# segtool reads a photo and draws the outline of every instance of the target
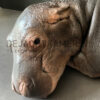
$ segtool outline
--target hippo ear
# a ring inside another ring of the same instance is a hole
[[[49,16],[47,20],[48,23],[52,24],[56,23],[61,20],[66,19],[68,19],[69,18],[72,11],[72,10],[69,5],[65,5],[67,6],[56,7],[54,8],[50,8],[49,12]]]

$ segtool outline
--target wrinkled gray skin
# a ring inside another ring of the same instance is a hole
[[[99,77],[100,75],[100,49],[99,45],[100,37],[100,0],[61,0],[53,1],[55,0],[47,2],[46,2],[39,4],[31,5],[25,9],[18,19],[11,33],[8,37],[8,41],[15,41],[16,47],[15,45],[11,45],[11,46],[13,53],[14,62],[13,63],[12,84],[12,88],[18,93],[25,96],[30,97],[35,97],[44,98],[51,94],[54,90],[55,89],[60,78],[66,66],[67,65],[71,65],[70,66],[91,77]]]

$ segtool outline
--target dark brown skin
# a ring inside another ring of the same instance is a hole
[[[12,81],[12,88],[18,93],[24,96],[31,97],[35,97],[44,98],[51,94],[55,89],[60,78],[67,64],[74,68],[89,76],[93,76],[92,77],[96,76],[97,77],[96,71],[91,68],[86,58],[85,53],[87,56],[88,52],[87,49],[88,42],[89,44],[88,39],[86,41],[86,36],[88,36],[86,32],[88,32],[89,23],[93,13],[94,6],[96,1],[92,0],[91,5],[89,0],[88,5],[90,3],[90,8],[86,8],[91,10],[89,11],[91,12],[87,12],[83,11],[86,9],[82,9],[87,5],[84,5],[83,4],[83,8],[81,6],[79,2],[81,2],[79,0],[70,2],[64,1],[60,2],[60,0],[57,1],[59,2],[53,1],[40,4],[32,5],[26,8],[20,16],[17,21],[11,33],[8,37],[8,41],[12,41],[16,40],[16,47],[11,45],[11,47],[13,51],[14,62],[13,66]],[[86,0],[83,1],[86,4]]]

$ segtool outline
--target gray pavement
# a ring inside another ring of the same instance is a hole
[[[7,47],[7,43],[6,38],[7,36],[10,32],[15,22],[17,17],[19,16],[20,12],[11,10],[8,10],[0,8],[0,100],[42,100],[44,99],[39,99],[33,98],[31,99],[23,97],[17,94],[11,90],[11,86],[10,81],[11,81],[12,63],[13,63],[12,54],[8,48]],[[56,89],[48,98],[50,98],[47,100],[100,100],[100,79],[90,79],[89,77],[85,76],[79,72],[70,68],[66,68],[66,69],[60,80],[58,85]]]

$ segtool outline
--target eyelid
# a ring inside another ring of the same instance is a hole
[[[35,39],[40,38],[39,36],[28,36],[27,38],[26,36],[25,43],[25,47],[27,47],[27,49],[31,50],[34,51],[32,50],[37,50],[40,46],[40,44],[35,45],[34,43]]]

